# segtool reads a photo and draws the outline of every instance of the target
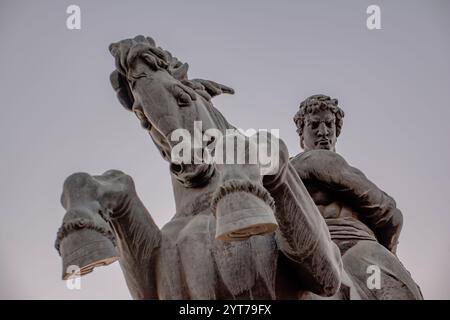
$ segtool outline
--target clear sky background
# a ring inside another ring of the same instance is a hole
[[[0,0],[0,185],[0,299],[130,299],[118,262],[82,278],[81,290],[68,290],[61,278],[61,262],[53,244],[64,213],[59,201],[63,182],[69,174],[80,171],[98,174],[113,168],[123,170],[134,178],[138,192],[158,225],[163,226],[174,215],[174,205],[167,163],[163,161],[147,134],[141,129],[135,116],[122,108],[109,84],[109,75],[115,65],[108,51],[109,43],[140,34],[151,36],[163,47],[191,66],[190,76],[214,80],[235,87],[236,95],[216,97],[215,104],[232,123],[241,128],[278,128],[293,156],[300,151],[292,118],[301,100],[313,94],[322,93],[338,98],[346,116],[337,149],[351,164],[359,168],[379,186],[395,198],[404,215],[404,226],[398,251],[399,257],[421,288],[425,298],[450,299],[450,212],[449,208],[450,174],[449,138],[450,134],[450,1],[417,1],[233,1],[36,1]],[[371,3],[381,6],[382,30],[369,31],[366,27],[366,9]],[[81,30],[67,30],[66,25],[66,9],[71,3],[81,6]]]

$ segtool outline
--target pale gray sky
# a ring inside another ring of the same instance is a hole
[[[292,118],[301,100],[312,94],[322,93],[338,98],[346,114],[343,131],[337,146],[339,153],[395,198],[405,220],[398,253],[401,260],[422,289],[425,298],[450,299],[450,213],[447,199],[450,189],[449,148],[450,124],[450,1],[364,1],[199,1],[34,1],[0,0],[0,91],[1,95],[0,124],[1,175],[0,199],[0,299],[130,299],[118,263],[98,270],[82,279],[82,290],[69,291],[61,279],[61,261],[53,245],[64,211],[59,202],[63,181],[71,172],[82,171],[98,174],[112,168],[123,170],[134,177],[139,194],[160,227],[175,213],[167,166],[133,115],[120,106],[109,83],[109,75],[115,65],[107,49],[109,43],[140,34],[151,36],[163,47],[191,65],[190,76],[210,79],[232,86],[237,94],[217,98],[214,103],[234,125],[243,128],[278,128],[293,155],[300,151]],[[381,8],[382,30],[369,31],[366,27],[366,7],[377,3]],[[81,30],[66,30],[66,7],[74,3],[81,7]]]

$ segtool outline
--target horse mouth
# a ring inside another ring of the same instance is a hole
[[[176,180],[186,187],[191,188],[198,188],[203,186],[210,182],[210,178],[211,179],[215,172],[215,166],[212,164],[205,164],[207,163],[199,164],[187,164],[170,163],[170,169]]]

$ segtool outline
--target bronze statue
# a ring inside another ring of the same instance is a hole
[[[324,95],[314,95],[303,101],[294,119],[300,139],[300,146],[305,151],[290,160],[301,178],[328,225],[332,239],[338,246],[341,252],[345,270],[352,282],[351,290],[356,290],[362,299],[422,299],[421,292],[395,254],[403,220],[402,214],[396,206],[395,200],[375,185],[359,170],[349,165],[335,150],[335,145],[343,124],[344,112],[338,105],[338,100]],[[374,265],[381,270],[381,284],[379,289],[369,289],[366,282],[368,277],[367,268]]]
[[[110,170],[99,176],[77,173],[67,178],[63,187],[62,204],[67,211],[57,238],[56,245],[63,259],[63,278],[68,276],[67,268],[71,265],[80,266],[82,275],[91,271],[95,266],[110,263],[118,258],[133,299],[298,299],[310,292],[323,296],[332,296],[340,289],[342,262],[338,248],[331,240],[326,224],[299,177],[289,162],[289,153],[284,143],[279,140],[278,170],[271,175],[261,175],[258,164],[181,163],[172,161],[171,155],[175,144],[169,137],[172,131],[182,128],[193,134],[193,121],[202,121],[205,129],[215,128],[226,134],[226,129],[234,128],[211,103],[211,98],[221,93],[233,93],[232,89],[211,81],[187,79],[187,67],[168,52],[156,46],[152,38],[139,36],[110,45],[110,50],[117,66],[110,78],[119,100],[124,107],[136,114],[142,126],[149,134],[165,160],[169,162],[176,205],[176,214],[160,231],[138,197],[131,177],[117,170]],[[214,149],[218,142],[210,140],[193,151],[194,157],[206,148]],[[232,138],[241,139],[248,148],[248,138],[238,135],[231,137],[224,135],[224,140]]]

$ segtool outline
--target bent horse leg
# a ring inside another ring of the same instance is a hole
[[[131,177],[117,170],[110,170],[99,176],[92,176],[86,173],[77,173],[68,177],[64,184],[61,200],[63,207],[67,210],[57,236],[56,247],[62,256],[63,264],[63,278],[70,276],[70,270],[66,269],[72,265],[78,266],[82,275],[92,271],[96,266],[109,264],[119,259],[128,287],[134,299],[156,298],[156,282],[154,276],[154,254],[159,245],[160,237],[160,231],[138,197]]]
[[[274,201],[267,190],[263,187],[259,164],[255,163],[249,163],[248,159],[243,159],[242,163],[237,163],[234,160],[234,155],[247,157],[250,150],[253,146],[251,141],[245,136],[238,134],[231,134],[223,137],[216,146],[215,153],[215,166],[220,175],[219,187],[213,195],[212,208],[216,215],[217,222],[216,231],[216,239],[227,241],[242,240],[254,235],[260,235],[274,232],[278,226],[274,215],[275,205]],[[233,159],[229,158],[232,153]]]

